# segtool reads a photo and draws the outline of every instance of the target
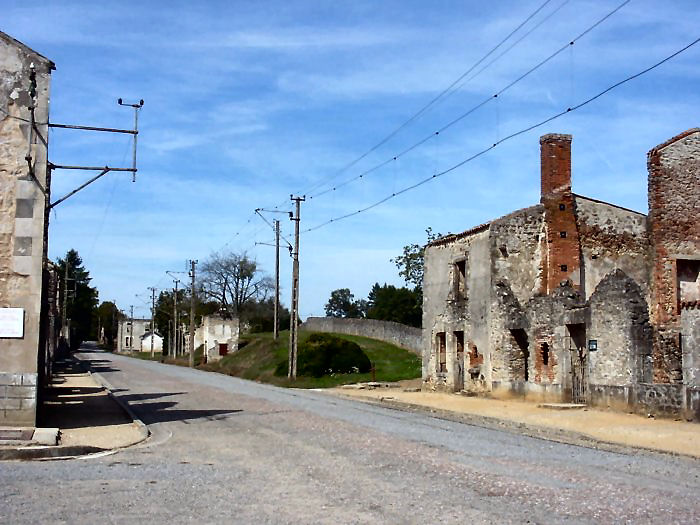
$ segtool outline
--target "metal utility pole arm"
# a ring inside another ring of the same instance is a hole
[[[125,104],[120,97],[118,101],[118,105],[133,107],[135,113],[133,130],[128,130],[113,128],[109,128],[63,124],[47,123],[50,128],[70,129],[129,134],[133,135],[132,168],[123,168],[104,166],[105,167],[69,165],[59,165],[49,162],[48,166],[50,170],[58,169],[73,170],[100,171],[98,175],[92,178],[61,198],[49,205],[48,208],[51,209],[86,187],[111,171],[120,172],[132,172],[132,181],[134,183],[137,171],[136,162],[136,154],[138,131],[138,112],[145,102],[141,100],[136,104]],[[35,179],[31,165],[31,156],[27,155],[27,160],[30,166],[30,173]]]

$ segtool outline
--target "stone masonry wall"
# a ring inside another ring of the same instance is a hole
[[[35,425],[41,322],[42,291],[45,249],[45,209],[47,186],[47,145],[42,142],[48,139],[48,109],[50,74],[54,66],[51,62],[0,31],[0,145],[0,254],[0,308],[22,308],[24,312],[24,337],[14,339],[0,339],[0,425],[20,425],[31,426]],[[34,101],[30,92],[30,72],[33,64],[36,75],[36,95]],[[31,130],[29,107],[35,103],[36,129]],[[32,166],[38,182],[30,177],[26,155],[31,155]]]
[[[681,311],[681,335],[683,378],[683,383],[689,387],[700,388],[700,301],[693,304],[685,304]]]
[[[601,281],[589,300],[590,312],[587,334],[588,338],[597,340],[597,350],[589,353],[590,367],[589,381],[594,384],[623,386],[641,382],[651,382],[652,365],[651,356],[652,330],[649,321],[647,304],[640,286],[622,271],[618,269],[607,276]]]
[[[621,269],[641,287],[644,296],[648,301],[650,278],[649,249],[646,215],[602,202],[576,195],[576,212],[581,246],[582,268],[582,285],[581,290],[586,299],[590,298],[598,283],[607,275],[617,269]]]
[[[302,330],[334,333],[338,333],[368,337],[390,343],[420,355],[422,351],[422,329],[404,325],[399,323],[369,319],[356,319],[325,317],[309,317],[301,326]]]
[[[682,360],[680,344],[680,304],[678,275],[677,268],[680,261],[700,259],[700,225],[698,204],[700,200],[700,129],[694,128],[683,133],[650,151],[647,160],[649,175],[649,235],[653,256],[651,313],[652,323],[656,329],[653,354],[654,364],[654,381],[662,383],[678,383],[682,381]]]

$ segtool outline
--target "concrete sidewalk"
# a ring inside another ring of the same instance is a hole
[[[517,400],[501,400],[452,394],[414,391],[408,384],[390,384],[376,388],[367,388],[351,385],[328,390],[334,394],[402,409],[427,410],[439,417],[461,421],[471,424],[521,433],[534,437],[602,449],[619,451],[629,447],[700,458],[700,425],[696,423],[643,417],[638,415],[589,408],[574,410],[555,410],[539,406],[535,403]]]
[[[54,376],[50,386],[45,391],[38,415],[39,428],[35,429],[0,429],[0,435],[16,437],[2,441],[0,445],[0,459],[36,459],[72,457],[126,447],[144,440],[148,435],[148,430],[143,423],[132,418],[124,407],[117,402],[99,375],[90,373],[84,364],[74,357],[56,363]],[[51,434],[51,428],[55,436],[54,443],[48,441],[39,442],[31,436]]]

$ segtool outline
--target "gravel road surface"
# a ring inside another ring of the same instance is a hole
[[[331,396],[322,392],[283,389],[220,375],[98,352],[84,352],[80,358],[93,360],[93,368],[112,384],[118,394],[149,427],[153,436],[143,444],[108,455],[57,462],[0,462],[0,521],[4,523],[170,523],[696,523],[700,522],[700,461],[647,452],[614,453],[562,444],[434,418],[427,414],[405,412]]]

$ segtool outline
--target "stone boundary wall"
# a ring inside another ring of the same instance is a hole
[[[375,339],[390,343],[410,351],[418,355],[422,355],[422,329],[409,326],[394,322],[369,319],[360,319],[325,317],[310,317],[300,326],[301,330],[334,333],[338,333],[361,336]]]
[[[590,385],[590,401],[592,406],[609,407],[617,410],[632,411],[639,413],[649,413],[654,415],[682,417],[700,422],[700,388],[688,387],[680,384],[640,383],[635,385],[623,386],[599,385]]]

